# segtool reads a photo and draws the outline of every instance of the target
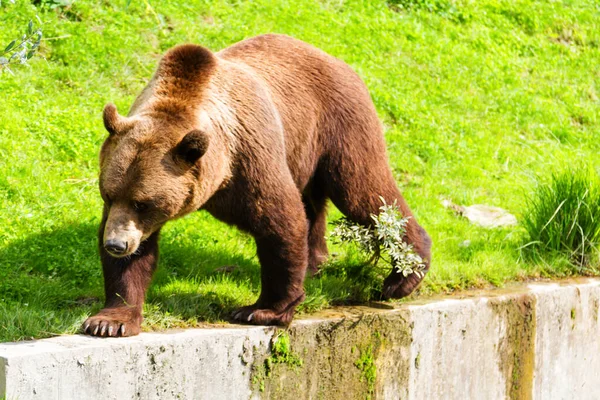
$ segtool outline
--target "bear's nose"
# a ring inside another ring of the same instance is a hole
[[[127,242],[119,240],[113,239],[109,240],[107,240],[104,244],[104,248],[109,252],[113,254],[120,254],[124,253],[127,249],[128,245]]]

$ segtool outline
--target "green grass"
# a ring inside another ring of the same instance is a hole
[[[201,0],[185,2],[132,1],[78,0],[70,9],[38,10],[26,0],[17,0],[15,5],[3,2],[0,11],[0,43],[8,43],[20,34],[30,18],[40,15],[45,36],[39,53],[28,66],[14,68],[15,75],[0,75],[0,342],[74,331],[86,315],[101,307],[102,279],[96,248],[96,232],[102,207],[97,185],[99,147],[106,135],[101,124],[101,109],[109,100],[125,111],[151,75],[162,52],[176,44],[195,41],[216,50],[253,35],[268,32],[286,33],[311,43],[349,63],[365,79],[386,128],[386,137],[393,171],[411,207],[433,238],[433,267],[424,284],[423,292],[441,292],[540,276],[564,276],[579,272],[565,258],[552,257],[539,261],[520,257],[525,228],[486,230],[469,224],[441,206],[442,199],[465,205],[480,203],[503,207],[521,218],[537,179],[575,161],[599,170],[600,8],[595,0],[551,1],[496,0],[462,1],[306,0],[271,1]],[[207,321],[223,321],[233,308],[252,302],[259,292],[259,266],[251,238],[217,222],[203,212],[169,224],[163,231],[160,266],[148,296],[146,329],[194,325]],[[333,248],[339,255],[318,278],[307,280],[307,300],[299,311],[308,312],[342,302],[364,300],[379,291],[379,272],[360,269],[360,258],[348,248]],[[215,270],[224,265],[238,265],[230,274]],[[331,218],[341,217],[334,209]],[[470,247],[459,246],[468,239]]]
[[[600,180],[596,174],[591,175],[587,169],[579,167],[570,169],[559,174],[553,174],[550,182],[539,185],[529,202],[529,207],[524,217],[523,224],[527,232],[525,248],[534,257],[547,253],[562,253],[571,260],[574,264],[584,268],[591,264],[597,264],[598,246],[600,242]]]

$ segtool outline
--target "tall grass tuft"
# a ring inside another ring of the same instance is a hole
[[[598,254],[598,246],[600,242],[600,181],[597,175],[591,173],[585,167],[553,174],[549,183],[540,184],[528,202],[528,208],[522,221],[528,235],[527,244],[523,247],[531,253],[539,255],[546,253],[559,253],[566,254],[574,264],[582,267],[590,265],[594,255]]]

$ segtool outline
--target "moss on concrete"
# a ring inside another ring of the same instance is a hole
[[[359,350],[361,356],[356,360],[354,364],[361,372],[361,378],[360,376],[361,383],[364,379],[367,383],[368,387],[368,394],[367,398],[370,399],[374,392],[375,387],[375,383],[377,371],[373,354],[373,345],[369,344],[364,350]]]
[[[301,367],[303,363],[302,359],[297,355],[291,351],[289,335],[284,331],[279,331],[273,338],[271,342],[271,355],[265,359],[265,369],[266,377],[270,377],[277,364],[284,364],[290,367]]]
[[[407,320],[404,309],[392,314],[388,313],[384,316],[376,314],[360,315],[355,318],[336,319],[320,324],[310,324],[296,323],[283,334],[275,334],[280,338],[271,344],[268,354],[259,354],[255,352],[251,379],[253,390],[265,399],[292,399],[305,398],[337,400],[377,398],[380,384],[392,379],[407,391],[409,366],[411,361],[408,356],[411,338],[411,328]]]
[[[536,300],[533,295],[526,294],[516,297],[490,299],[490,306],[503,323],[506,330],[505,335],[499,347],[500,368],[506,378],[506,391],[510,399],[526,400],[532,398],[533,388],[533,380],[535,357],[535,339],[536,327],[535,304]]]
[[[260,392],[264,392],[266,379],[272,377],[279,371],[282,366],[286,366],[287,369],[296,370],[303,365],[303,360],[295,353],[291,351],[290,338],[287,332],[283,330],[276,330],[269,344],[270,353],[261,353],[255,346],[253,353],[258,355],[258,362],[253,363],[251,371],[251,380],[252,386]]]

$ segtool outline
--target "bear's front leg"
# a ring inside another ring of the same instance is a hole
[[[257,302],[253,305],[241,308],[233,313],[233,319],[240,322],[261,325],[287,325],[292,321],[296,306],[305,299],[304,280],[308,264],[308,229],[305,211],[299,194],[293,186],[287,194],[281,194],[275,198],[262,198],[259,202],[252,203],[260,206],[248,211],[248,215],[252,216],[252,227],[251,231],[255,237],[257,248],[257,252],[261,265],[261,293]]]
[[[122,258],[116,258],[107,253],[102,244],[103,226],[100,228],[100,251],[103,270],[106,300],[104,308],[95,315],[87,319],[82,326],[82,332],[94,336],[131,336],[139,334],[142,321],[142,308],[145,298],[145,294],[155,269],[158,256],[158,231],[152,235],[140,245],[138,251],[130,256]]]

